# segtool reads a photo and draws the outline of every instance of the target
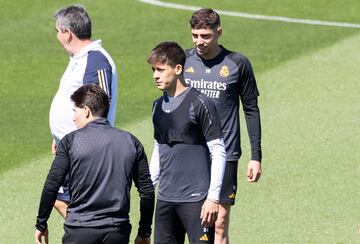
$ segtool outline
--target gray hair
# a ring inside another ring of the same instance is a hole
[[[72,5],[65,8],[62,8],[56,11],[54,15],[58,26],[64,32],[67,28],[76,35],[79,39],[83,40],[91,38],[91,20],[84,7],[80,5]]]

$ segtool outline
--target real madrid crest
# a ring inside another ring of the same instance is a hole
[[[229,75],[229,70],[228,66],[224,65],[225,66],[222,66],[219,73],[221,77],[228,77]]]

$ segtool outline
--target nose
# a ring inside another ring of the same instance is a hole
[[[202,38],[200,37],[198,37],[194,39],[194,42],[196,46],[203,45],[204,42]]]
[[[153,73],[153,77],[155,80],[159,79],[160,75],[160,73],[156,70],[155,69]]]

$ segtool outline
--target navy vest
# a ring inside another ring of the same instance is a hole
[[[194,89],[190,89],[190,90],[180,105],[173,111],[169,113],[164,112],[162,108],[162,104],[164,97],[159,98],[155,105],[154,110],[153,118],[154,130],[154,137],[158,143],[163,144],[173,145],[179,143],[192,144],[205,145],[206,141],[203,135],[201,127],[198,123],[192,121],[190,117],[190,110],[191,104],[196,98],[200,93],[200,92]]]

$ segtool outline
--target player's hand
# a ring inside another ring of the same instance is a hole
[[[57,146],[55,142],[55,140],[54,138],[52,142],[51,149],[52,153],[55,155],[57,150]]]
[[[144,238],[139,236],[138,235],[134,241],[134,244],[150,244],[150,237],[146,238]]]
[[[48,241],[48,230],[42,231],[40,231],[36,229],[35,232],[35,234],[34,235],[36,244],[41,244],[43,243],[42,240],[43,235],[45,239],[45,244],[46,244],[50,243]]]
[[[250,160],[249,165],[248,163],[247,174],[247,181],[251,183],[253,182],[257,182],[259,179],[261,175],[261,163],[258,161],[254,160]]]
[[[217,219],[219,208],[219,204],[213,201],[206,199],[203,205],[202,206],[200,218],[201,220],[201,225],[207,227],[209,227],[213,225]]]

